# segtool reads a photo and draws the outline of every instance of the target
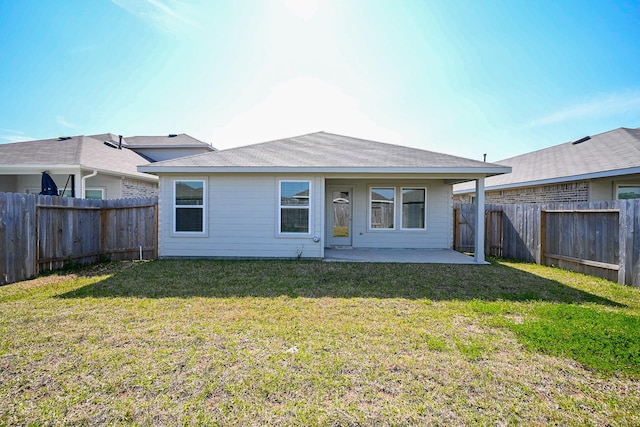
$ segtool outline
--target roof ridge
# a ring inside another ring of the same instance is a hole
[[[75,162],[80,165],[82,166],[82,155],[84,151],[84,140],[85,138],[90,138],[84,135],[78,135],[77,148],[75,152]]]

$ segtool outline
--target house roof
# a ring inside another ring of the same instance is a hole
[[[20,142],[5,144],[0,144],[0,170],[19,172],[22,169],[33,167],[45,169],[59,167],[79,167],[98,171],[104,173],[135,177],[153,181],[158,179],[154,176],[139,172],[136,167],[146,161],[137,154],[125,148],[121,149],[115,148],[105,145],[103,141],[89,136],[75,136],[71,137]]]
[[[125,138],[126,144],[131,148],[206,148],[215,151],[214,147],[189,135],[183,133],[181,134],[172,134],[164,136],[134,136]]]
[[[89,135],[90,138],[96,139],[100,141],[108,141],[116,143],[119,143],[119,141],[121,137],[120,135],[116,135],[112,133],[103,133],[105,134]],[[122,139],[123,145],[124,145],[128,144],[127,143],[125,138]]]
[[[620,128],[606,132],[550,147],[499,161],[495,163],[512,166],[512,174],[495,176],[485,180],[485,190],[530,186],[604,177],[640,173],[640,129]],[[475,191],[472,185],[466,184],[459,184],[454,187],[454,193],[461,194]]]
[[[424,173],[453,173],[484,174],[491,175],[510,172],[508,167],[483,162],[419,149],[344,136],[323,132],[310,134],[192,156],[141,166],[139,170],[151,173],[176,172],[359,172],[386,173],[395,172]]]

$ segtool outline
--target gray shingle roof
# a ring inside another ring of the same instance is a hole
[[[488,163],[419,149],[321,132],[252,145],[160,162],[145,166],[143,170],[151,172],[163,172],[174,168],[182,170],[204,168],[255,168],[259,169],[282,168],[348,169],[353,168],[363,169],[371,168],[412,169],[470,169],[475,171],[482,169],[499,168],[498,173],[506,173],[509,169]]]
[[[78,166],[88,169],[97,169],[101,171],[114,174],[135,176],[147,179],[156,180],[152,175],[138,172],[137,166],[147,162],[132,150],[113,148],[105,145],[103,141],[86,136],[75,136],[64,140],[52,139],[28,141],[6,144],[0,144],[0,170],[4,165],[14,167],[34,165],[53,167],[58,166]]]
[[[560,182],[611,174],[633,168],[640,168],[640,129],[620,128],[592,136],[588,140],[575,144],[571,142],[565,143],[507,159],[501,160],[496,163],[512,167],[512,173],[488,178],[485,183],[485,189],[504,188],[533,185],[546,181]],[[475,190],[468,184],[459,184],[454,187],[454,192],[466,192]]]
[[[134,136],[125,138],[127,145],[132,148],[200,148],[205,147],[215,150],[212,146],[189,135],[183,133],[181,134],[176,134],[164,136]]]
[[[90,138],[96,139],[100,141],[108,141],[112,142],[119,143],[120,136],[112,133],[104,133],[106,134],[89,135]],[[124,138],[122,140],[124,146],[126,143],[126,139]]]

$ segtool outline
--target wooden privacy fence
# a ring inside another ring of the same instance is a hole
[[[157,258],[157,198],[120,199],[116,200],[92,200],[11,193],[0,193],[0,285],[19,281],[36,275],[41,272],[60,268],[69,262],[86,263],[95,262],[103,258],[114,260],[153,259]]]
[[[624,284],[640,286],[640,199],[582,203],[485,205],[485,221],[486,227],[485,250],[488,255],[501,256],[546,265],[551,265],[604,278]],[[464,251],[474,251],[475,210],[473,205],[457,205],[454,210],[454,249]]]

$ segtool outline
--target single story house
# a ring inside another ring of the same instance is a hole
[[[324,258],[324,247],[365,248],[406,248],[451,249],[453,236],[452,184],[465,181],[474,181],[482,196],[484,178],[510,172],[509,167],[407,147],[320,132],[306,135],[139,166],[139,172],[159,175],[159,256],[163,258],[184,257],[243,258],[282,257]],[[476,255],[476,262],[484,262],[484,255],[481,249]],[[482,227],[477,230],[478,239],[485,239]],[[480,196],[479,210],[485,209]]]
[[[155,196],[158,192],[158,176],[137,171],[137,165],[160,158],[165,159],[171,155],[176,156],[198,154],[216,150],[209,145],[183,134],[165,137],[133,137],[134,147],[129,146],[126,139],[113,134],[101,134],[89,136],[84,135],[4,144],[0,144],[0,192],[9,192],[39,194],[41,190],[41,181],[43,172],[47,172],[58,188],[58,195],[69,197],[103,199],[110,199]],[[146,147],[138,152],[136,146]],[[166,140],[171,142],[163,145]]]
[[[610,131],[495,162],[512,168],[512,173],[490,177],[485,182],[486,202],[498,204],[521,203],[578,202],[602,201],[633,198],[640,198],[640,128],[620,128]],[[463,203],[471,203],[475,195],[475,188],[468,183],[454,185],[454,200]]]

